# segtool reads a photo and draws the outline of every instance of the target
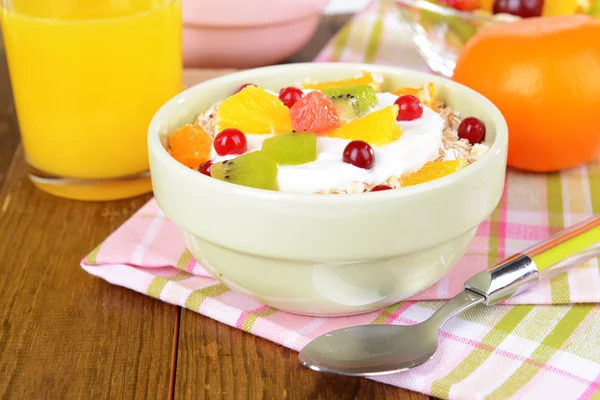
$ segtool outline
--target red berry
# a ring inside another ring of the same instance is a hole
[[[304,96],[303,92],[299,89],[294,87],[287,87],[281,89],[279,93],[279,99],[290,109],[298,100]]]
[[[478,143],[482,142],[485,138],[486,130],[485,124],[477,118],[472,117],[468,117],[463,120],[460,124],[458,128],[458,137],[461,139],[466,139],[472,144]]]
[[[393,188],[387,185],[377,185],[371,189],[372,192],[388,190],[393,189]]]
[[[394,103],[394,104],[398,105],[399,109],[397,119],[397,121],[409,121],[417,119],[422,117],[423,113],[423,106],[418,98],[414,96],[410,95],[403,95],[398,98]]]
[[[234,94],[239,92],[243,89],[248,86],[257,86],[252,83],[248,83],[241,85],[234,93]]]
[[[213,144],[216,152],[221,156],[231,154],[244,154],[247,149],[247,141],[245,136],[242,132],[237,129],[231,128],[221,131],[215,138]]]
[[[370,169],[373,165],[375,160],[373,148],[367,143],[359,140],[356,140],[349,143],[345,148],[343,152],[343,162],[348,163],[360,168],[366,169]]]
[[[212,161],[206,161],[199,166],[199,172],[210,177],[211,175],[210,170],[211,164],[212,166]]]
[[[522,17],[522,18],[537,17],[541,16],[544,3],[544,0],[495,0],[493,7],[493,14],[506,13]]]

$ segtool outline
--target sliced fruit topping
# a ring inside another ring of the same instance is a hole
[[[300,131],[307,131],[319,133],[340,127],[340,122],[331,99],[319,91],[313,91],[297,101],[289,111],[291,116],[293,129]]]
[[[210,177],[211,175],[210,170],[211,164],[212,166],[212,161],[209,160],[201,164],[199,168],[198,167],[199,172]]]
[[[245,135],[240,130],[232,128],[222,130],[215,138],[214,141],[214,146],[216,153],[222,156],[224,155],[235,154],[244,154],[247,150],[247,140]]]
[[[210,170],[212,177],[224,181],[240,185],[267,190],[278,190],[277,178],[278,168],[274,160],[262,151],[255,151],[241,156],[234,159],[212,164]]]
[[[245,88],[245,87],[250,86],[257,86],[252,83],[246,83],[242,85],[234,92],[234,94],[239,92]]]
[[[190,168],[197,169],[201,164],[209,159],[212,145],[212,137],[208,134],[198,125],[186,125],[173,132],[169,137],[170,153],[176,160]]]
[[[371,192],[382,191],[394,189],[390,186],[386,185],[377,185],[371,189]]]
[[[316,134],[309,132],[297,132],[278,135],[268,139],[263,142],[261,150],[275,160],[278,165],[299,165],[311,162],[317,160],[317,145]]]
[[[543,5],[542,14],[544,16],[551,16],[572,15],[577,13],[580,6],[580,0],[545,0]]]
[[[332,88],[323,90],[323,93],[332,99],[333,104],[342,122],[346,123],[350,121],[361,117],[368,113],[377,103],[377,98],[375,90],[371,86],[365,85],[355,86],[339,88]]]
[[[336,81],[332,81],[317,83],[306,83],[302,84],[303,88],[309,89],[322,90],[333,88],[347,87],[350,86],[367,85],[372,86],[376,91],[380,91],[381,87],[381,82],[376,82],[373,76],[370,72],[362,72],[361,76],[352,78],[344,79]]]
[[[325,136],[345,139],[350,140],[361,140],[376,146],[382,146],[390,143],[398,139],[402,135],[402,130],[400,126],[396,124],[396,119],[398,112],[398,106],[393,105],[370,113],[363,117],[348,123],[336,129],[325,132]]]
[[[480,7],[480,0],[440,0],[440,2],[448,6],[458,10],[465,11],[471,11],[476,9]]]
[[[247,86],[239,92],[222,101],[218,108],[216,118],[216,122],[219,129],[235,128],[247,133],[258,134],[283,133],[292,130],[292,126],[291,122],[289,109],[280,101],[278,97],[271,94],[260,87],[252,86]]]
[[[398,121],[410,121],[418,119],[422,117],[423,113],[423,106],[418,98],[412,95],[404,95],[399,97],[394,103],[399,107],[397,118]]]
[[[359,168],[370,169],[374,165],[375,159],[373,148],[367,143],[363,141],[359,140],[354,140],[348,144],[345,148],[343,152],[343,162],[354,165]]]
[[[279,95],[279,99],[290,109],[298,100],[304,96],[302,90],[295,87],[287,87],[280,90]]]
[[[495,0],[480,0],[480,9],[486,12],[491,14]]]
[[[480,120],[474,117],[468,117],[463,120],[460,124],[458,128],[458,137],[462,139],[466,139],[472,144],[481,143],[485,138],[486,132],[486,128],[484,123]]]
[[[428,83],[427,85],[419,88],[409,88],[411,87],[400,88],[393,92],[392,93],[398,96],[406,95],[410,95],[414,96],[418,98],[422,104],[436,111],[437,111],[437,97],[436,88],[434,83]]]
[[[409,175],[403,177],[399,180],[402,186],[410,186],[434,180],[451,174],[467,166],[467,161],[463,159],[459,160],[431,162],[426,163],[420,170]]]

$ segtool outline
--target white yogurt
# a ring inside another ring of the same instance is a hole
[[[423,115],[419,120],[398,122],[404,132],[398,140],[383,146],[373,146],[375,157],[375,164],[369,171],[343,162],[342,157],[343,151],[350,140],[317,136],[318,159],[313,162],[296,166],[279,166],[278,178],[279,190],[284,192],[305,193],[313,193],[330,189],[348,190],[355,181],[370,184],[380,184],[385,182],[389,177],[402,175],[413,172],[419,169],[427,162],[437,158],[442,144],[442,132],[444,125],[442,117],[425,105]],[[263,135],[247,134],[248,152],[261,149],[262,142],[273,135]],[[377,93],[378,102],[374,110],[380,109],[393,104],[398,97],[390,93]],[[215,162],[233,158],[237,156],[218,156],[213,150],[212,158]]]

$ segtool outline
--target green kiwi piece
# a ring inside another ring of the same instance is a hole
[[[233,159],[212,164],[210,168],[211,177],[224,181],[240,185],[267,190],[278,190],[277,178],[278,170],[276,162],[268,155],[264,152],[260,151],[255,151],[237,157]]]
[[[366,85],[359,85],[350,87],[332,88],[323,90],[324,94],[330,97],[338,114],[343,121],[347,122],[361,117],[368,113],[377,103],[376,93],[373,87]]]
[[[308,163],[317,160],[317,139],[315,134],[311,132],[299,132],[293,133],[289,133],[281,134],[267,139],[263,142],[261,150],[270,156],[278,165],[298,165]]]

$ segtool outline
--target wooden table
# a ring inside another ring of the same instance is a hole
[[[114,202],[77,202],[54,197],[38,190],[28,181],[3,50],[0,65],[0,291],[0,398],[85,398],[207,398],[274,399],[357,398],[424,399],[428,397],[364,379],[340,377],[316,373],[299,365],[296,352],[189,311],[113,285],[85,273],[79,266],[80,259],[149,200],[150,195]],[[324,20],[312,43],[290,61],[309,61],[348,17],[329,17]],[[227,71],[191,71],[186,74],[187,83],[193,83]]]

